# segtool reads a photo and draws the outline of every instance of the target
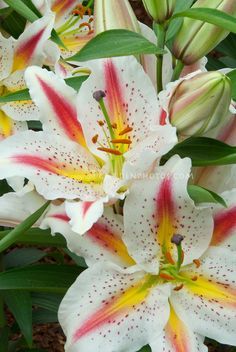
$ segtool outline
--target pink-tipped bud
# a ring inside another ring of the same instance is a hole
[[[138,22],[138,21],[128,0],[95,0],[94,12],[95,16],[95,33],[96,35],[107,30],[118,29],[127,29],[137,33],[141,31]]]
[[[191,78],[182,81],[175,89],[170,99],[168,108],[170,123],[176,127],[179,133],[184,136],[202,135],[217,126],[226,116],[228,114],[231,100],[231,83],[229,78],[223,74],[217,71],[212,71],[198,74]]]
[[[197,20],[188,18],[185,18],[183,22],[182,26],[178,34],[175,39],[173,47],[173,53],[177,59],[181,60],[185,65],[189,65],[193,64],[201,58],[206,55],[218,45],[229,33],[229,32],[221,28],[214,25]],[[191,8],[210,8],[219,10],[229,14],[236,17],[236,0],[198,0]]]
[[[159,23],[163,23],[171,17],[174,11],[176,3],[176,0],[143,0],[143,3],[146,10],[149,15],[155,22]]]

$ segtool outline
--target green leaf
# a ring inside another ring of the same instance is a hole
[[[8,340],[9,342],[10,329],[7,327],[3,327],[5,328],[0,329],[0,352],[4,352],[8,351]]]
[[[193,166],[221,165],[233,164],[236,163],[236,147],[228,145],[224,143],[214,139],[203,137],[191,137],[178,144],[168,153],[162,157],[161,163],[163,164],[170,158],[177,153],[181,158],[187,157],[191,158]]]
[[[36,248],[17,248],[6,254],[3,259],[4,268],[8,269],[10,268],[24,266],[32,264],[40,260],[45,257],[48,254],[44,252],[43,251]]]
[[[41,308],[43,308],[53,312],[58,312],[58,309],[61,302],[63,298],[63,295],[54,294],[36,293],[32,293],[32,304]]]
[[[66,247],[66,242],[63,236],[58,234],[59,235],[53,236],[51,235],[50,230],[43,230],[35,228],[32,228],[32,229],[25,231],[21,234],[17,238],[16,242],[19,244],[27,245],[38,245],[44,247]],[[7,231],[0,231],[0,239],[4,239],[11,231],[9,230],[5,230]]]
[[[38,292],[49,292],[60,293],[64,294],[76,279],[81,272],[83,270],[77,266],[60,265],[48,264],[42,264],[40,265],[34,265],[27,267],[14,269],[10,270],[0,273],[0,291],[6,290],[10,290]]]
[[[141,35],[137,33],[127,30],[121,30],[118,29],[114,30],[109,30],[99,34],[94,38],[87,43],[78,53],[68,59],[68,61],[84,61],[101,58],[106,58],[111,57],[132,55],[147,54],[164,54],[165,51],[156,47],[156,45],[152,43],[145,38]]]
[[[224,12],[220,11],[216,9],[204,8],[191,8],[191,9],[175,14],[172,18],[172,19],[180,17],[187,17],[209,23],[213,24],[226,30],[227,31],[231,32],[236,33],[236,18]]]
[[[232,89],[232,99],[236,100],[236,70],[234,70],[230,72],[226,75],[231,79]]]
[[[38,309],[34,311],[33,312],[33,324],[41,324],[54,323],[58,322],[58,316],[57,312],[54,312],[43,309]]]
[[[16,0],[4,0],[6,4],[7,4],[18,13],[29,21],[32,22],[33,22],[39,18],[40,17],[36,15],[23,1],[19,0],[15,1]]]
[[[87,267],[86,263],[83,257],[78,256],[74,253],[73,253],[69,250],[68,249],[64,249],[65,253],[70,256],[75,263],[79,266],[84,268],[88,268]]]
[[[7,8],[11,11],[3,20],[2,18],[1,26],[4,30],[16,39],[20,36],[23,31],[24,31],[26,23],[26,19],[20,15],[15,11],[11,10],[13,9]]]
[[[203,203],[216,203],[221,205],[225,207],[227,207],[227,205],[224,199],[216,193],[209,190],[205,188],[195,185],[189,185],[188,187],[188,191],[189,195],[194,201],[196,204]]]
[[[22,292],[15,291],[11,290],[13,291],[8,291],[2,292],[2,294],[7,305],[10,310],[14,316],[17,323],[18,323],[19,327],[25,338],[29,347],[32,347],[32,305],[30,293],[28,292],[20,291]]]
[[[167,41],[171,40],[177,33],[179,30],[182,24],[183,19],[181,18],[177,18],[172,21],[171,21],[167,31],[166,40]],[[195,0],[187,0],[183,1],[177,1],[175,9],[175,13],[178,13],[190,8],[194,1]]]
[[[147,345],[148,346],[145,346],[140,350],[137,352],[151,352],[151,348]]]
[[[39,209],[31,215],[20,224],[17,226],[4,237],[0,242],[0,252],[2,252],[9,247],[14,243],[15,243],[20,235],[32,227],[35,222],[39,219],[47,208],[49,206],[50,202],[48,201]]]
[[[34,6],[30,0],[30,2],[31,4],[25,4],[24,1],[20,0],[4,0],[9,6],[26,19],[31,22],[33,22],[43,16],[37,12],[36,14],[35,9],[33,12],[32,8],[32,5]],[[61,40],[56,31],[53,28],[51,35],[51,39],[57,44],[62,47],[66,48],[64,44]]]
[[[6,94],[7,95],[0,96],[0,103],[5,103],[15,101],[31,100],[30,94],[28,89],[24,89],[15,92]]]
[[[31,100],[30,94],[28,89],[24,89],[15,92],[6,94],[7,95],[0,96],[0,103],[5,103],[15,101],[22,101]],[[77,91],[79,91],[80,88],[83,83],[88,77],[87,75],[83,76],[80,76],[72,77],[65,79],[66,84],[73,88]]]

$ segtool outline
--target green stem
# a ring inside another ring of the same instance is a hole
[[[92,6],[94,2],[94,0],[90,0],[87,5],[86,7],[88,8]]]
[[[179,59],[179,62],[178,60],[174,70],[171,81],[177,81],[175,80],[179,79],[181,73],[184,67],[184,65]]]
[[[177,246],[178,259],[177,264],[177,270],[179,271],[182,264],[182,248],[181,244]]]
[[[105,106],[104,101],[103,99],[100,99],[99,104],[103,113],[105,119],[108,127],[111,138],[111,139],[115,139],[115,135],[111,124],[109,115],[108,114],[107,110]]]
[[[156,72],[157,76],[157,88],[158,92],[162,91],[163,89],[162,70],[163,72],[163,55],[157,55],[157,68]],[[158,47],[162,49],[164,49],[165,45],[166,35],[166,29],[164,25],[159,25],[158,36]]]

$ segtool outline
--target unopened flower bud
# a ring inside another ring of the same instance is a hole
[[[95,0],[94,10],[95,18],[95,33],[96,35],[107,30],[118,29],[127,29],[137,33],[140,32],[140,29],[138,21],[128,0]]]
[[[178,34],[175,39],[173,47],[173,53],[177,59],[181,60],[185,65],[189,65],[193,64],[201,58],[206,55],[220,43],[229,33],[229,32],[215,25],[189,18],[185,18],[183,22],[182,26]],[[236,17],[236,0],[198,0],[191,8],[210,8],[219,10],[229,14]]]
[[[224,119],[229,110],[231,99],[231,83],[229,78],[225,75],[217,71],[200,73],[189,79],[183,80],[175,89],[169,101],[168,111],[171,124],[176,127],[179,133],[185,136],[202,135],[216,126]]]
[[[171,17],[174,11],[176,3],[176,0],[143,0],[143,3],[145,8],[147,12],[154,21],[158,23],[163,23]]]

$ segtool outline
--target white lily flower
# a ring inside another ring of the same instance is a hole
[[[213,222],[210,209],[195,206],[187,193],[187,183],[191,164],[189,159],[181,159],[175,156],[164,167],[158,168],[155,179],[135,181],[125,203],[124,214],[125,231],[122,233],[120,226],[116,227],[116,221],[108,221],[98,236],[89,234],[89,239],[85,239],[81,252],[86,253],[86,245],[90,265],[105,255],[106,259],[83,272],[65,295],[59,310],[59,319],[67,338],[66,351],[71,352],[92,350],[97,351],[136,351],[146,344],[150,344],[152,351],[164,351],[168,350],[177,352],[190,351],[208,351],[203,342],[204,335],[226,344],[235,344],[235,291],[235,267],[236,257],[231,251],[222,247],[208,247],[212,240]],[[118,233],[119,243],[123,240],[123,249],[120,253],[114,245],[114,237],[106,236],[109,232],[114,234]],[[79,251],[79,246],[70,234],[68,241],[72,250]],[[93,249],[96,242],[100,249],[100,255]],[[124,252],[136,263],[128,263]],[[55,216],[50,221],[55,226],[57,220]],[[120,257],[121,262],[114,260],[114,256]]]
[[[9,138],[1,144],[0,153],[0,160],[1,178],[16,176],[22,176],[27,178],[35,185],[38,192],[47,199],[54,199],[61,198],[69,200],[79,200],[85,203],[80,207],[76,202],[67,206],[68,212],[71,217],[75,229],[80,233],[84,233],[98,218],[98,214],[102,214],[103,203],[115,199],[124,198],[127,190],[129,180],[148,172],[154,161],[170,150],[177,141],[176,130],[169,125],[163,126],[159,125],[156,114],[159,108],[155,90],[142,68],[134,57],[126,57],[94,61],[90,63],[91,75],[83,85],[78,94],[61,79],[57,77],[52,73],[37,67],[31,67],[26,72],[26,82],[30,90],[31,97],[40,110],[40,120],[43,125],[43,132],[26,131]],[[83,214],[85,209],[93,210],[93,219],[89,216],[83,218],[88,220],[79,225],[78,214]],[[96,206],[90,207],[93,202],[97,202]]]

